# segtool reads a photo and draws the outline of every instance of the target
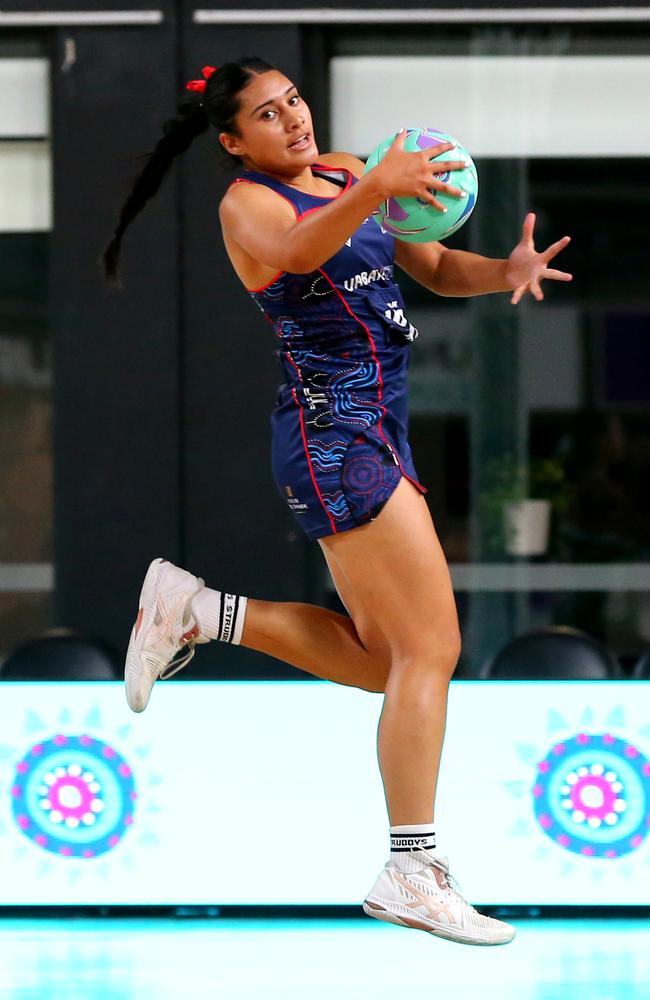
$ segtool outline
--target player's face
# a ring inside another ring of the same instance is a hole
[[[314,138],[310,111],[294,84],[279,71],[273,70],[253,77],[249,85],[239,94],[240,108],[235,120],[238,134],[221,133],[220,138],[223,145],[230,152],[241,157],[246,167],[258,169],[262,171],[290,175],[296,175],[316,160],[318,153]]]

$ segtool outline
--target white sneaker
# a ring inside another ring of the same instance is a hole
[[[480,914],[451,886],[448,858],[436,856],[426,849],[419,849],[423,855],[421,869],[412,873],[405,873],[389,860],[363,905],[365,913],[380,920],[423,930],[455,942],[476,945],[495,945],[509,943],[515,935],[515,929],[507,923]]]
[[[208,638],[202,636],[191,609],[191,598],[205,586],[203,580],[161,558],[152,561],[145,577],[140,596],[138,614],[132,630],[126,658],[125,671],[126,699],[133,712],[142,712],[146,708],[153,685],[158,678],[167,679],[184,667],[193,656],[195,643],[209,642]],[[175,660],[177,652],[187,645],[186,653]],[[165,670],[169,664],[173,669]]]

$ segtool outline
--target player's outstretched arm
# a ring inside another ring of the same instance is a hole
[[[547,267],[549,263],[571,240],[567,235],[540,253],[535,250],[533,238],[535,214],[530,212],[524,221],[521,240],[507,259],[493,259],[469,252],[449,249],[438,243],[413,244],[397,241],[395,259],[397,264],[423,286],[441,295],[463,297],[500,292],[512,292],[511,303],[516,306],[526,292],[531,292],[538,302],[544,298],[540,283],[543,279],[572,281],[572,274]]]

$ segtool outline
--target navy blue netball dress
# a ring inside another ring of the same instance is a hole
[[[249,292],[272,325],[279,344],[275,354],[284,375],[271,416],[273,472],[278,489],[310,540],[362,526],[376,517],[404,475],[424,494],[427,490],[418,481],[408,442],[407,379],[410,345],[418,333],[405,317],[401,293],[393,278],[395,238],[382,231],[373,219],[368,217],[334,256],[310,274],[279,273],[264,287]],[[334,199],[307,194],[255,171],[247,171],[233,183],[257,183],[273,189],[291,204],[298,220]],[[315,163],[312,172],[342,186],[341,194],[357,181],[348,170]]]

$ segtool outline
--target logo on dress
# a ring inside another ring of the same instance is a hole
[[[295,497],[291,486],[284,486],[284,490],[286,495],[288,504],[291,510],[295,513],[300,513],[309,509],[307,504],[300,502],[298,498]]]
[[[418,337],[419,332],[408,320],[405,316],[402,308],[397,301],[392,301],[387,304],[388,306],[384,314],[391,322],[400,327],[404,337],[408,341],[412,342]]]
[[[344,287],[351,292],[360,287],[364,287],[376,281],[391,280],[393,275],[393,265],[388,265],[384,267],[372,269],[371,271],[363,271],[344,281]]]

